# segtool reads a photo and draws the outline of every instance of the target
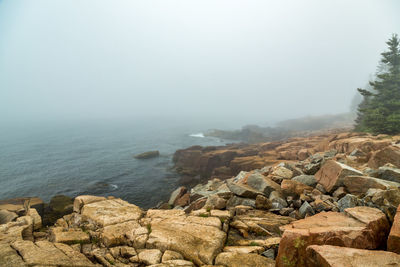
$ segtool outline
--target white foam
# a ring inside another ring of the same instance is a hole
[[[190,134],[191,137],[204,138],[205,137],[203,133],[198,133],[194,134]]]
[[[110,185],[114,190],[118,189],[118,186],[113,184],[110,184]]]

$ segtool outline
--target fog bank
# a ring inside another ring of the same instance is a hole
[[[375,70],[386,41],[394,32],[399,32],[400,18],[400,3],[394,0],[320,1],[235,1],[229,0],[176,1],[172,0],[136,1],[116,1],[94,0],[89,1],[43,0],[30,1],[14,0],[2,0],[0,6],[0,121],[18,121],[44,119],[56,120],[173,117],[182,119],[234,121],[239,124],[264,122],[303,116],[347,112],[357,87],[363,87]]]

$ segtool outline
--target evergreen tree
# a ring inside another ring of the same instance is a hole
[[[358,90],[364,98],[358,109],[358,116],[355,129],[358,131],[365,131],[375,133],[395,134],[400,133],[400,49],[398,36],[395,34],[387,41],[388,49],[389,50],[382,53],[381,65],[374,81],[370,82],[372,90],[358,89]]]

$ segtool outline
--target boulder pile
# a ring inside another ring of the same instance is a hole
[[[271,164],[265,160],[255,168],[242,170],[232,177],[212,178],[205,183],[189,188],[181,186],[171,193],[170,198],[153,209],[146,210],[118,198],[83,195],[75,198],[67,214],[61,214],[54,224],[44,227],[38,210],[41,206],[35,198],[34,208],[26,201],[20,206],[3,204],[0,208],[0,266],[145,266],[162,267],[185,266],[223,266],[227,267],[266,266],[400,266],[400,148],[397,143],[400,138],[384,136],[375,137],[352,133],[315,137],[305,149],[302,145],[305,139],[292,140],[287,143],[258,145],[265,155],[272,149],[279,152],[275,159],[270,154]],[[216,174],[221,166],[215,162],[229,161],[230,171],[232,162],[244,162],[250,157],[265,158],[259,154],[250,156],[255,145],[248,147],[242,144],[241,152],[219,149],[193,148],[179,152],[180,162],[185,158],[190,162],[197,157],[199,169],[204,167],[208,174]],[[204,153],[214,156],[213,160],[204,165]],[[192,151],[200,151],[197,156]]]

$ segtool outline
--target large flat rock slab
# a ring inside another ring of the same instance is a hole
[[[137,206],[120,199],[110,199],[87,204],[83,206],[81,210],[82,220],[92,222],[101,227],[129,221],[133,220],[137,220],[141,218],[144,212]]]
[[[312,267],[368,267],[400,266],[400,255],[391,252],[383,251],[376,251],[341,247],[326,245],[321,246],[315,245],[307,247],[307,267]]]
[[[96,266],[90,262],[84,255],[74,250],[70,247],[64,244],[58,243],[53,243],[46,241],[39,241],[35,243],[29,241],[21,240],[15,242],[11,244],[11,247],[17,251],[19,255],[21,255],[26,264],[30,266],[40,265],[41,266],[64,266],[87,267]]]
[[[171,250],[181,253],[187,259],[192,260],[196,265],[212,264],[214,259],[223,248],[227,234],[221,230],[221,222],[219,218],[213,217],[206,217],[186,216],[175,210],[169,211],[153,211],[149,212],[149,217],[143,218],[149,221],[148,226],[150,234],[146,244],[146,248],[156,248],[162,251]]]
[[[277,259],[277,266],[286,266],[288,262],[296,264],[293,266],[307,266],[305,257],[306,253],[306,248],[311,245],[330,245],[363,249],[375,249],[381,247],[386,242],[386,238],[389,231],[389,224],[384,213],[377,209],[366,207],[356,207],[346,209],[345,213],[329,212],[324,212],[292,223],[281,228],[284,232],[280,244]]]

